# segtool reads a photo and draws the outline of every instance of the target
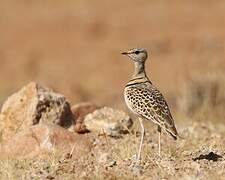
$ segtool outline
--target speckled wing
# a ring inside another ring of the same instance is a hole
[[[173,138],[177,139],[177,132],[173,119],[166,101],[165,100],[163,96],[152,84],[148,83],[144,83],[137,85],[133,86],[129,86],[125,88],[125,100],[128,106],[133,112],[134,113],[148,120],[151,120],[162,128],[166,130],[166,132],[170,134]]]

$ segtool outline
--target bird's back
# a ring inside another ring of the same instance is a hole
[[[168,105],[163,96],[157,89],[156,87],[152,85],[152,84],[146,76],[142,77],[135,77],[129,81],[125,87],[124,91],[124,95],[125,99],[127,105],[131,111],[139,116],[148,120],[150,120],[157,124],[168,133],[175,139],[176,139],[178,134],[175,126],[174,121],[170,112]]]

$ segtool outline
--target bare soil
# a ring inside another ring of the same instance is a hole
[[[1,65],[0,78],[0,103],[13,92],[20,88],[29,81],[37,81],[64,94],[74,103],[85,101],[92,101],[98,104],[107,104],[124,108],[122,94],[124,84],[128,81],[133,69],[133,64],[119,53],[135,46],[144,47],[149,51],[149,60],[147,64],[147,71],[151,79],[173,104],[175,98],[180,91],[184,83],[191,77],[216,72],[225,72],[225,61],[224,52],[225,48],[224,1],[220,0],[215,2],[210,0],[202,1],[191,0],[186,2],[177,0],[170,2],[149,0],[133,1],[126,0],[122,1],[102,2],[95,0],[91,2],[81,0],[62,2],[58,0],[54,1],[15,1],[1,0],[0,15],[0,61]]]
[[[142,161],[136,165],[134,155],[136,154],[139,143],[140,137],[136,127],[128,134],[118,139],[108,137],[90,133],[89,136],[93,138],[93,148],[91,152],[78,157],[69,157],[67,153],[62,155],[56,152],[44,158],[38,157],[33,159],[21,160],[9,159],[0,161],[0,174],[2,179],[79,179],[154,179],[224,179],[225,171],[225,164],[224,129],[224,125],[215,126],[209,123],[187,123],[179,124],[179,128],[183,138],[174,142],[170,137],[162,136],[162,153],[161,157],[158,156],[157,131],[150,127],[147,122],[147,128],[142,155]]]

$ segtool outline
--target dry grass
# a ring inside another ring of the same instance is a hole
[[[90,2],[80,0],[64,2],[56,1],[34,1],[27,3],[27,1],[1,0],[0,13],[0,34],[1,38],[0,45],[0,61],[1,65],[0,78],[0,103],[13,92],[31,80],[35,80],[64,94],[74,103],[82,101],[92,101],[98,104],[109,104],[122,107],[122,93],[123,87],[132,71],[132,64],[121,56],[120,52],[131,47],[142,46],[148,49],[150,53],[150,59],[147,63],[147,70],[154,84],[158,86],[165,95],[179,93],[182,83],[186,81],[189,76],[196,72],[205,73],[225,70],[224,55],[225,42],[224,7],[225,1],[213,2],[209,0],[205,1],[182,1],[176,0],[172,5],[167,2],[142,0],[134,2],[127,0],[122,1],[117,0],[110,2],[101,2],[94,0]]]
[[[225,111],[224,113],[225,105],[225,74],[223,73],[217,74],[213,73],[215,74],[207,74],[202,76],[198,76],[193,78],[188,82],[187,82],[185,86],[179,102],[180,111],[184,112],[187,116],[192,117],[196,120],[200,119],[200,120],[223,121],[225,117]]]
[[[2,179],[50,179],[72,179],[76,178],[89,179],[147,179],[151,178],[154,179],[207,179],[211,177],[214,179],[221,179],[225,174],[225,161],[224,132],[224,125],[220,124],[214,125],[209,122],[206,123],[187,123],[179,124],[179,129],[184,139],[175,142],[170,138],[163,135],[162,144],[163,149],[162,157],[158,157],[157,153],[158,149],[157,142],[157,130],[152,128],[152,124],[146,124],[147,130],[143,151],[143,158],[139,169],[132,165],[132,156],[136,153],[140,138],[140,134],[135,126],[131,133],[123,137],[118,139],[102,136],[96,136],[95,140],[96,144],[92,152],[81,157],[77,158],[76,157],[68,158],[65,155],[54,153],[46,159],[39,158],[24,160],[9,159],[0,161],[0,175]]]

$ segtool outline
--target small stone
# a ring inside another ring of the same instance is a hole
[[[84,120],[84,123],[89,130],[98,132],[100,134],[104,134],[104,133],[109,136],[116,137],[118,137],[122,135],[123,134],[128,133],[130,128],[133,124],[133,122],[129,116],[125,113],[122,111],[107,107],[103,107],[103,108],[95,110],[93,113],[87,115]]]
[[[139,176],[140,175],[143,173],[143,167],[140,165],[135,163],[130,166],[131,170],[134,174],[135,175]]]
[[[109,153],[103,153],[99,156],[98,161],[99,163],[104,164],[109,160]]]
[[[100,144],[102,142],[97,138],[95,138],[93,142],[93,146],[96,146]]]
[[[48,179],[52,180],[56,178],[55,177],[51,175],[49,175],[45,178]]]
[[[92,103],[88,102],[83,102],[85,103],[80,103],[76,105],[72,106],[71,110],[74,116],[75,122],[74,131],[78,133],[82,133],[81,134],[89,132],[89,131],[86,127],[84,123],[84,119],[87,114],[91,113],[97,109],[98,107],[98,106]]]
[[[117,162],[114,160],[112,161],[110,161],[108,165],[108,167],[111,167],[116,166]]]

